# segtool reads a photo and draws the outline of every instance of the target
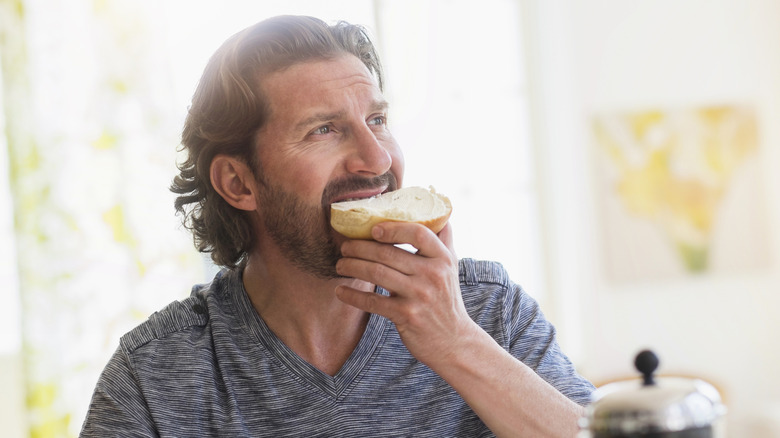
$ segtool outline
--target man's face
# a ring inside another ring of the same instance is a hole
[[[387,105],[374,79],[362,62],[352,55],[344,55],[332,60],[301,63],[267,76],[261,89],[270,103],[270,115],[265,125],[256,136],[257,155],[262,169],[259,173],[259,192],[260,238],[272,240],[286,258],[308,272],[326,278],[336,277],[335,264],[340,255],[339,246],[344,239],[329,226],[330,204],[348,199],[365,198],[394,190],[401,185],[403,173],[403,156],[387,126]]]

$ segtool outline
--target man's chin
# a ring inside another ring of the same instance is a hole
[[[334,246],[338,249],[339,255],[339,260],[342,256],[340,254],[340,249],[343,243],[349,240],[347,237],[337,232],[332,228],[330,229],[331,235],[331,240]],[[333,270],[333,274],[332,278],[336,279],[340,279],[351,278],[336,273],[335,264]]]
[[[342,244],[347,241],[349,240],[349,238],[339,233],[333,229],[332,228],[330,229],[331,233],[331,238],[335,246],[340,249]]]

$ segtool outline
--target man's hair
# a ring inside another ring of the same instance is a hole
[[[195,245],[200,252],[210,252],[213,260],[217,265],[233,268],[241,264],[253,246],[255,237],[250,213],[232,207],[214,189],[210,180],[210,165],[216,154],[225,154],[240,159],[253,170],[256,179],[261,180],[262,163],[258,162],[255,147],[255,135],[268,119],[270,104],[260,91],[261,81],[268,75],[302,62],[331,59],[344,54],[351,54],[359,58],[375,77],[381,90],[383,86],[383,73],[376,50],[363,27],[343,22],[331,26],[316,18],[299,16],[280,16],[262,21],[236,34],[227,40],[209,60],[195,92],[184,125],[182,136],[182,149],[187,152],[187,158],[177,166],[180,172],[174,179],[170,189],[176,194],[175,207],[185,227],[192,232]]]

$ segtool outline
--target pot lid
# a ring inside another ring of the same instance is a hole
[[[702,380],[677,377],[654,378],[653,374],[659,363],[657,356],[651,351],[646,350],[637,355],[635,362],[637,368],[643,375],[642,379],[607,384],[594,392],[591,403],[586,410],[582,426],[592,431],[628,434],[632,433],[665,432],[679,431],[710,426],[726,412],[718,392],[712,385]]]

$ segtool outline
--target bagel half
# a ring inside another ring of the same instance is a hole
[[[371,240],[371,230],[377,224],[390,221],[419,223],[438,233],[446,224],[451,214],[452,208],[450,201],[446,196],[435,192],[434,188],[406,187],[371,198],[331,204],[331,226],[339,233],[349,238]]]

